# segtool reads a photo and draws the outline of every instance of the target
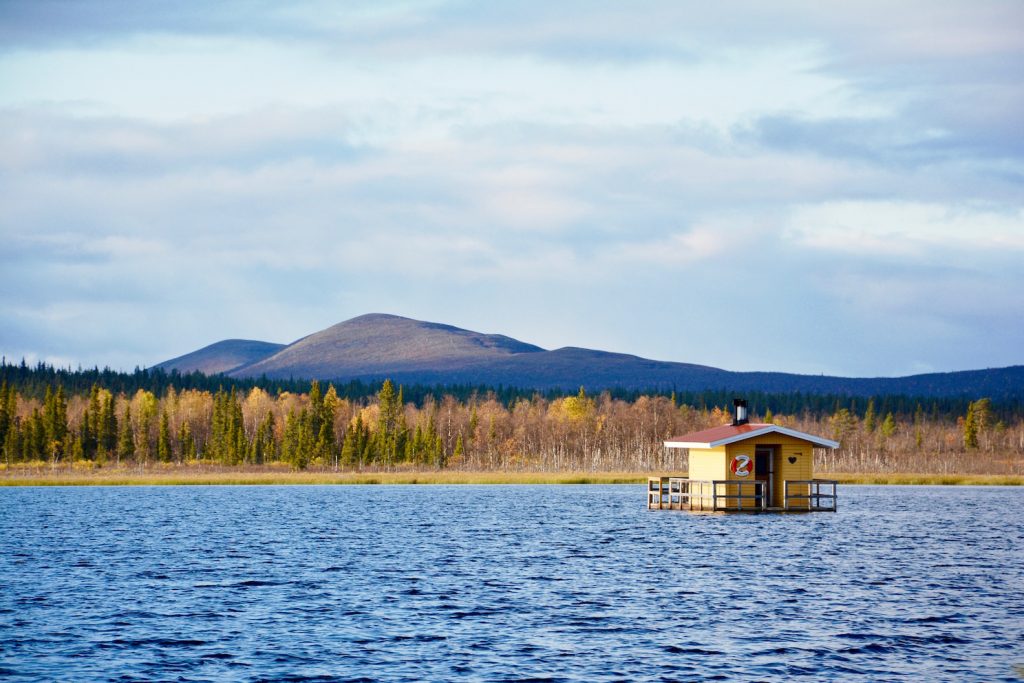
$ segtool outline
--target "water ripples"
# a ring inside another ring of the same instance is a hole
[[[501,680],[512,681],[683,680],[851,680],[1016,681],[1024,659],[1024,488],[846,487],[838,514],[730,516],[645,511],[642,486],[368,487],[21,488],[0,490],[0,674],[12,680],[219,681]]]

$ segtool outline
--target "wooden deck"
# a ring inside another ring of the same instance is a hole
[[[783,507],[771,507],[765,488],[766,482],[755,480],[744,481],[734,480],[695,480],[682,477],[663,476],[659,477],[649,477],[647,489],[647,508],[653,510],[681,510],[723,512],[836,512],[837,490],[837,481],[821,479],[801,480],[787,480],[783,482]]]

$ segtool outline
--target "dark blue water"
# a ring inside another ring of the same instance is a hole
[[[0,676],[18,680],[578,680],[1018,680],[1024,652],[1024,488],[842,487],[838,514],[719,516],[644,510],[644,486],[609,486],[8,488],[0,491]]]

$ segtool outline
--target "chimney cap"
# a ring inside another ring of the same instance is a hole
[[[748,424],[747,401],[741,398],[734,398],[733,401],[734,407],[733,420],[732,425],[736,426]]]

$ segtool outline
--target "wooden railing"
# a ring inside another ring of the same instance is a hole
[[[813,480],[784,480],[784,489],[783,506],[785,510],[830,511],[835,512],[837,508],[837,480],[811,479]],[[823,486],[827,487],[824,493],[820,490]],[[798,504],[802,501],[806,501],[806,504]],[[795,492],[790,492],[792,487]]]
[[[820,479],[804,480],[787,480],[783,482],[783,508],[770,508],[765,481],[757,480],[695,480],[682,477],[650,477],[648,481],[647,498],[647,509],[709,511],[758,512],[770,510],[799,511],[836,511],[837,481]]]
[[[767,498],[765,488],[765,482],[756,480],[745,481],[729,480],[697,480],[675,477],[651,477],[648,481],[648,509],[655,509],[718,511],[762,511],[767,509]]]

